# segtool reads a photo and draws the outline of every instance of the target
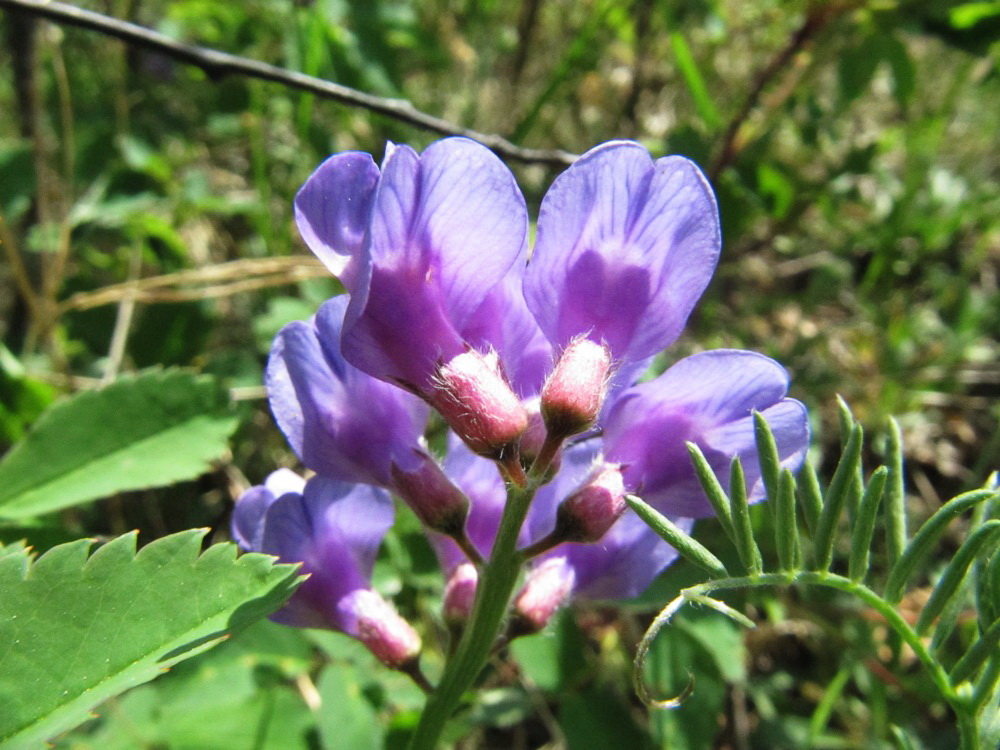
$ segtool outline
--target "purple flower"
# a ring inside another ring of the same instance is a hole
[[[525,618],[545,621],[567,592],[591,598],[635,597],[677,554],[628,511],[621,515],[621,490],[640,494],[686,528],[710,510],[692,469],[684,442],[698,443],[721,478],[735,455],[743,459],[751,501],[763,498],[751,413],[761,411],[774,430],[783,466],[798,468],[804,456],[809,430],[803,405],[787,397],[788,375],[775,361],[746,351],[708,352],[682,360],[651,382],[629,387],[656,354],[676,340],[716,267],[721,243],[717,206],[709,185],[694,163],[678,156],[653,160],[642,145],[618,140],[592,149],[556,179],[542,201],[535,248],[528,263],[526,205],[508,169],[485,147],[463,138],[447,138],[419,153],[390,143],[380,168],[364,153],[333,155],[312,175],[296,197],[296,219],[305,242],[343,282],[351,299],[327,303],[311,323],[293,324],[281,332],[267,370],[273,413],[304,464],[334,479],[379,485],[405,497],[428,527],[442,531],[464,522],[466,542],[488,557],[506,500],[504,477],[523,485],[528,481],[517,456],[539,457],[548,482],[537,493],[519,543],[545,545],[556,526],[560,503],[571,498],[562,513],[580,528],[574,537],[596,543],[561,543],[534,562],[536,589],[525,594]],[[475,583],[458,543],[434,533],[431,538],[449,577],[455,614],[467,606]],[[454,431],[442,468],[429,457],[422,441],[429,403]],[[248,509],[263,502],[248,497]]]
[[[644,147],[632,142],[616,141],[593,148],[556,179],[544,197],[538,221],[537,239],[525,280],[525,298],[547,338],[561,350],[580,335],[607,345],[618,362],[639,362],[657,353],[677,339],[694,305],[709,282],[717,262],[721,240],[717,210],[713,194],[701,171],[689,160],[674,155],[653,161]]]
[[[384,490],[361,484],[349,484],[317,476],[306,482],[286,469],[272,473],[263,485],[250,488],[236,504],[232,521],[232,532],[239,545],[245,550],[276,555],[282,562],[300,562],[308,576],[283,609],[273,616],[276,621],[301,627],[334,628],[362,640],[384,663],[397,668],[416,658],[420,648],[419,637],[369,585],[378,546],[393,521],[392,501]]]
[[[470,508],[466,526],[466,533],[471,543],[484,558],[489,557],[506,501],[506,492],[503,481],[493,462],[474,454],[453,435],[449,435],[448,452],[443,464],[445,472],[465,494],[470,500]],[[467,560],[464,554],[452,540],[439,534],[433,534],[431,540],[443,569],[448,574]]]
[[[391,487],[393,465],[407,469],[415,467],[429,409],[416,397],[360,371],[346,362],[340,351],[341,328],[348,299],[337,297],[325,303],[309,322],[293,322],[282,329],[274,342],[267,367],[266,382],[272,412],[294,451],[306,466],[330,478]]]
[[[762,412],[774,434],[782,466],[796,471],[803,462],[809,439],[807,412],[801,403],[787,397],[788,374],[777,362],[757,353],[735,350],[714,350],[684,358],[654,380],[634,386],[624,391],[608,412],[604,425],[603,442],[606,457],[623,465],[626,486],[667,515],[698,518],[713,514],[695,474],[685,444],[688,440],[698,445],[726,487],[731,457],[739,456],[744,467],[751,503],[764,498],[754,434],[752,411]]]
[[[591,599],[618,599],[631,598],[640,595],[656,577],[677,558],[677,552],[631,512],[625,512],[598,541],[590,544],[563,543],[542,555],[537,564],[556,558],[564,560],[565,566],[553,569],[571,573],[573,597]],[[527,537],[532,542],[542,539],[555,529],[560,503],[584,485],[596,467],[602,465],[601,441],[593,439],[574,445],[564,453],[561,469],[551,483],[540,488],[526,522]],[[692,519],[673,517],[673,521],[685,531],[690,531],[693,525]]]
[[[295,200],[299,228],[310,247],[336,272],[347,273],[345,282],[351,297],[343,332],[343,351],[356,366],[376,377],[426,395],[432,392],[438,365],[462,353],[484,322],[477,313],[502,284],[513,266],[523,264],[526,258],[527,214],[524,201],[509,170],[487,149],[467,139],[449,138],[430,145],[421,156],[408,147],[389,144],[380,172],[360,154],[344,154],[330,158],[311,176]]]

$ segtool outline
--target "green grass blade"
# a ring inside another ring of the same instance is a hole
[[[970,567],[978,555],[1000,541],[1000,520],[992,520],[983,524],[968,537],[948,564],[940,580],[934,589],[929,600],[920,613],[915,629],[918,635],[925,635],[933,622],[958,590]]]
[[[921,561],[929,554],[950,521],[976,505],[999,495],[991,490],[975,490],[958,496],[947,502],[927,520],[915,535],[900,558],[892,568],[888,577],[884,594],[886,601],[895,604],[901,600],[905,585]]]
[[[868,570],[870,557],[870,548],[879,506],[885,487],[889,471],[885,466],[878,468],[872,475],[862,498],[859,513],[855,520],[854,525],[849,563],[849,578],[854,581],[859,581],[863,580]]]
[[[715,578],[728,578],[728,571],[720,560],[706,548],[649,505],[636,496],[626,495],[626,502],[647,525],[678,552],[681,556],[709,572]]]
[[[686,445],[700,483],[724,531],[735,545],[736,539],[733,527],[732,516],[729,499],[717,477],[700,448],[692,442],[688,442]]]
[[[841,446],[845,448],[850,438],[853,427],[856,421],[846,401],[838,394],[836,398],[838,413],[838,422],[840,434]]]
[[[762,478],[765,486],[767,498],[771,505],[772,513],[776,512],[775,501],[778,495],[781,469],[780,459],[775,439],[769,425],[761,413],[753,411],[755,438]]]
[[[816,560],[818,569],[825,570],[829,568],[832,561],[835,531],[844,505],[860,463],[863,432],[861,424],[855,424],[827,492],[816,535]]]
[[[970,680],[992,654],[996,652],[1000,643],[1000,620],[997,620],[984,632],[954,666],[949,675],[952,685],[956,686],[965,681]]]
[[[776,505],[775,527],[776,547],[780,570],[789,571],[798,569],[801,565],[802,555],[797,522],[795,500],[795,480],[790,470],[784,469],[780,476]]]
[[[802,507],[802,511],[807,527],[812,538],[817,534],[823,506],[822,492],[815,467],[807,460],[800,473],[799,492],[799,499]]]
[[[763,569],[762,558],[758,547],[754,539],[746,491],[745,478],[738,456],[734,456],[731,463],[730,472],[730,498],[736,547],[742,564],[751,576],[761,575]]]
[[[889,728],[892,734],[893,743],[896,750],[918,750],[908,735],[899,726],[893,725]]]
[[[907,545],[908,538],[903,467],[902,436],[898,422],[894,419],[889,419],[889,442],[886,460],[889,472],[884,508],[886,527],[888,564],[893,565],[899,559]]]
[[[850,483],[845,503],[849,517],[853,522],[860,510],[860,506],[863,489],[863,470],[859,461]],[[845,400],[838,395],[837,397],[839,425],[842,445],[846,449],[856,422],[850,409]]]
[[[700,117],[710,131],[717,131],[722,123],[719,113],[713,102],[706,84],[684,35],[676,31],[671,31],[668,36],[678,68],[690,94]]]

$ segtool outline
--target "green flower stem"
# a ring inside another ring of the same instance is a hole
[[[483,570],[479,581],[473,610],[454,655],[449,660],[438,685],[426,704],[419,723],[410,741],[410,750],[434,750],[447,721],[454,712],[466,690],[471,686],[485,664],[499,632],[523,562],[523,556],[517,549],[518,536],[536,488],[532,482],[525,487],[509,486],[507,500],[490,559]]]
[[[980,750],[980,741],[976,718],[976,705],[964,697],[954,688],[944,667],[933,655],[924,642],[891,604],[866,586],[842,576],[826,572],[798,571],[792,573],[776,573],[712,580],[683,590],[678,597],[668,604],[655,619],[638,646],[635,661],[635,678],[637,694],[650,705],[665,707],[676,706],[680,698],[664,701],[653,700],[649,695],[643,679],[643,669],[648,650],[659,631],[686,602],[703,602],[707,595],[717,591],[754,587],[796,584],[813,585],[832,588],[849,593],[880,614],[888,625],[911,649],[927,670],[943,698],[956,713],[961,739],[960,750]]]

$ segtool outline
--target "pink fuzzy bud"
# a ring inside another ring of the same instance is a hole
[[[566,347],[544,385],[541,396],[541,411],[550,435],[557,438],[564,438],[584,431],[593,425],[600,411],[607,387],[608,376],[611,369],[611,354],[606,346],[582,337],[574,340]]]
[[[395,669],[404,669],[417,661],[422,645],[420,637],[408,622],[400,616],[392,605],[373,590],[359,589],[345,596],[338,604],[338,608],[353,626],[344,629],[366,645],[371,652],[388,667]]]
[[[528,419],[524,408],[502,372],[497,355],[492,351],[484,355],[473,349],[456,356],[438,368],[434,390],[428,399],[448,424],[465,442],[473,452],[491,459],[500,459],[509,448],[515,444],[528,425]]]
[[[625,496],[626,492],[620,467],[616,464],[606,464],[596,469],[585,483],[565,499],[558,508],[555,535],[563,541],[586,543],[594,542],[600,539],[621,516],[626,509]]]
[[[529,571],[524,585],[515,599],[510,630],[512,636],[524,635],[536,632],[544,628],[558,608],[567,600],[572,591],[575,580],[575,572],[564,557],[554,557],[548,559]]]
[[[470,563],[462,563],[455,568],[449,577],[445,588],[443,600],[443,617],[450,624],[461,625],[467,622],[472,610],[478,581],[478,574],[475,566]]]
[[[414,512],[423,524],[435,531],[452,536],[460,534],[464,529],[469,509],[469,499],[443,471],[435,460],[422,451],[413,450],[417,457],[417,462],[406,471],[393,463],[391,470],[394,491]]]

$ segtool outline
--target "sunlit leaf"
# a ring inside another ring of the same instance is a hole
[[[33,562],[25,551],[0,557],[0,706],[0,746],[31,747],[85,720],[94,706],[126,689],[151,680],[173,664],[216,645],[230,633],[274,611],[291,593],[298,579],[294,566],[274,564],[273,557],[251,554],[237,558],[234,544],[218,544],[199,554],[204,531],[192,530],[164,537],[135,552],[136,534],[120,536],[89,554],[92,542],[86,539],[58,546]]]
[[[179,371],[156,371],[121,379],[100,390],[83,392],[54,405],[39,418],[31,432],[0,463],[0,517],[19,518],[42,514],[118,492],[162,485],[198,476],[207,470],[211,461],[223,454],[237,421],[228,408],[228,398],[215,380]]]

